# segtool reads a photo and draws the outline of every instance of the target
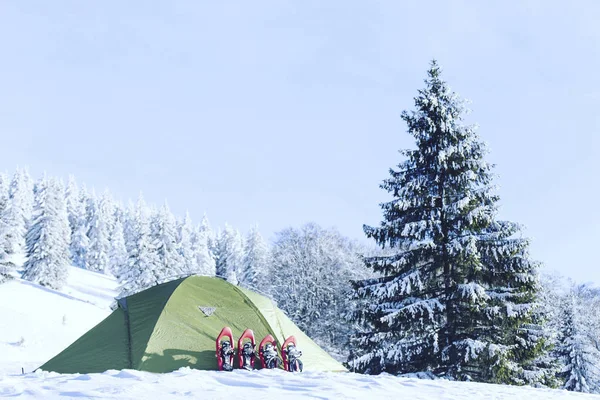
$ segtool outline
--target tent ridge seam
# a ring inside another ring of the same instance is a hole
[[[128,358],[129,368],[133,370],[133,364],[132,345],[131,328],[130,323],[129,312],[128,308],[124,308],[124,318],[127,330],[128,352]]]
[[[276,330],[274,329],[264,316],[263,314],[249,297],[244,293],[242,289],[237,286],[232,284],[233,288],[239,293],[243,296],[243,297],[256,313],[257,315],[269,329],[271,332],[277,336]],[[280,329],[278,330],[282,337],[285,341],[285,335],[282,330],[280,324],[278,324]],[[283,341],[280,345],[281,346],[283,345]],[[271,304],[273,304],[272,302],[271,300]]]

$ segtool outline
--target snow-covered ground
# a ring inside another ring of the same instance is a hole
[[[42,371],[30,372],[59,352],[109,314],[117,284],[113,278],[72,267],[67,287],[60,291],[55,291],[20,280],[0,285],[0,398],[23,399],[80,399],[84,398],[105,399],[165,399],[196,398],[201,399],[274,398],[363,399],[391,398],[430,399],[546,399],[551,400],[600,399],[600,396],[586,395],[558,390],[549,390],[510,386],[398,378],[390,375],[368,376],[350,373],[310,373],[292,374],[281,371],[264,370],[251,372],[236,370],[232,372],[199,371],[186,368],[167,374],[158,374],[129,370],[111,370],[101,374],[84,374],[64,375]],[[21,375],[22,366],[26,373]]]
[[[588,395],[556,390],[547,390],[509,386],[400,378],[389,375],[369,376],[350,373],[309,373],[293,374],[282,371],[264,370],[251,372],[238,370],[232,372],[200,371],[185,368],[168,374],[156,374],[130,370],[117,371],[111,370],[101,374],[64,375],[43,372],[21,376],[15,375],[0,377],[0,396],[21,399],[66,399],[70,398],[119,399],[215,399],[303,399],[307,398],[324,399],[409,399],[413,400],[428,399],[497,399],[529,399],[564,400],[587,399],[599,399],[600,396]]]

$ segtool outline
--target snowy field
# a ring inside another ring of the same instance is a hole
[[[237,370],[232,372],[202,371],[183,369],[167,374],[155,374],[129,370],[119,371],[108,371],[102,374],[76,375],[63,375],[46,372],[21,376],[7,376],[0,378],[0,398],[5,397],[20,399],[79,399],[83,398],[98,399],[217,399],[307,399],[409,399],[413,400],[430,399],[521,399],[538,400],[600,399],[600,396],[579,394],[570,392],[497,385],[397,378],[392,376],[370,376],[348,373],[311,373],[293,374],[282,371],[263,370],[250,372]]]
[[[19,399],[194,399],[233,399],[238,398],[267,399],[369,399],[386,398],[433,399],[557,399],[600,399],[600,395],[586,395],[558,390],[549,390],[509,386],[397,378],[390,375],[368,376],[350,373],[310,373],[292,374],[282,371],[235,371],[231,372],[199,371],[186,368],[167,374],[156,374],[130,370],[117,371],[113,370],[100,374],[86,374],[64,375],[42,371],[30,372],[59,352],[110,313],[109,307],[116,293],[116,281],[106,276],[72,267],[67,287],[58,292],[19,280],[0,285],[0,398]],[[22,366],[26,373],[21,375]]]

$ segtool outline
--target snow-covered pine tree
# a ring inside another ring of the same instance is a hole
[[[112,205],[112,221],[113,221],[111,225],[111,238],[113,235],[113,231],[118,220],[121,224],[121,227],[123,227],[123,222],[125,218],[126,211],[121,201],[117,201],[119,202],[114,202]]]
[[[89,226],[87,235],[89,238],[89,247],[87,253],[86,263],[89,270],[104,273],[109,273],[110,233],[110,221],[112,217],[111,206],[111,201],[108,192],[105,192],[98,201],[93,194],[88,201],[88,210]]]
[[[74,186],[67,190],[72,192],[67,197],[67,209],[69,216],[70,225],[72,234],[71,235],[70,252],[71,260],[73,265],[83,269],[87,269],[87,254],[89,247],[89,239],[87,235],[88,229],[87,210],[86,212],[89,197],[85,186],[78,190],[76,195]]]
[[[15,264],[11,261],[6,244],[6,238],[8,234],[9,226],[6,220],[8,214],[9,200],[9,183],[8,178],[4,173],[0,173],[0,284],[13,278],[12,274],[15,268]]]
[[[31,222],[33,216],[34,198],[34,181],[29,173],[28,168],[22,168],[21,171],[22,180],[24,189],[23,194],[23,211],[26,222],[26,229],[28,229]],[[61,182],[60,184],[64,186]]]
[[[24,265],[23,278],[54,289],[60,289],[66,282],[68,276],[69,256],[69,227],[64,196],[64,189],[61,184],[54,179],[42,178],[36,186],[36,192],[33,219],[26,236],[27,260]]]
[[[216,275],[224,278],[228,281],[236,285],[238,284],[238,271],[241,265],[243,257],[243,250],[241,241],[239,231],[233,229],[227,222],[223,231],[217,240],[218,254],[218,258],[216,261]]]
[[[215,233],[211,227],[208,217],[204,213],[202,220],[200,224],[200,232],[206,237],[206,241],[208,248],[208,250],[212,258],[216,264],[218,249],[218,238],[221,234],[220,229]]]
[[[157,284],[159,280],[156,274],[156,271],[159,265],[159,261],[155,246],[152,240],[150,222],[150,211],[144,200],[142,195],[140,194],[134,213],[131,217],[131,234],[133,235],[132,246],[128,259],[128,268],[124,269],[119,277],[120,289],[120,297],[128,296]]]
[[[18,168],[15,173],[9,187],[9,205],[5,217],[5,222],[8,226],[5,241],[6,249],[9,255],[22,254],[25,250],[25,236],[31,216],[31,206],[33,194],[31,180],[27,171],[23,169]]]
[[[110,273],[119,279],[121,273],[122,273],[127,269],[128,261],[128,253],[125,245],[123,225],[121,221],[123,217],[123,213],[119,213],[115,220],[110,242],[109,265]]]
[[[86,224],[89,230],[91,226],[91,223],[97,213],[98,203],[99,202],[98,197],[94,188],[92,188],[90,193],[86,188],[86,192],[87,196],[85,200],[86,216]]]
[[[198,269],[197,258],[194,252],[192,243],[193,237],[193,232],[194,228],[188,211],[183,219],[179,224],[178,222],[177,237],[177,247],[181,257],[183,266],[182,271],[186,274],[193,274],[198,273]]]
[[[107,197],[108,201],[106,207],[106,211],[108,216],[107,221],[108,228],[109,232],[109,237],[110,239],[115,228],[116,221],[120,216],[121,211],[120,204],[114,200],[108,191],[107,192],[108,196]]]
[[[584,359],[584,346],[582,338],[575,325],[575,317],[576,309],[575,300],[572,294],[568,294],[562,302],[561,318],[562,322],[559,336],[559,345],[556,350],[557,355],[563,360],[564,368],[559,372],[558,376],[564,380],[563,388],[568,390],[589,393],[590,389],[587,383],[587,360]]]
[[[0,212],[4,212],[4,210],[8,207],[9,195],[9,185],[10,187],[9,179],[7,174],[3,172],[0,172]]]
[[[184,274],[184,261],[179,251],[177,240],[177,230],[176,219],[169,209],[167,202],[153,215],[152,232],[153,240],[156,245],[156,249],[159,261],[159,265],[156,271],[156,275],[159,280],[169,279]]]
[[[217,267],[219,264],[221,246],[220,245],[220,239],[222,235],[222,229],[221,227],[217,227],[215,232],[214,230],[214,239],[211,246],[209,243],[209,249],[213,256],[215,261],[215,275],[219,276],[219,268]]]
[[[136,235],[134,222],[136,213],[136,207],[134,203],[129,199],[128,206],[124,211],[123,222],[123,228],[125,244],[126,250],[127,248],[128,257],[130,257],[135,248]]]
[[[65,194],[67,211],[70,226],[72,235],[74,234],[78,225],[80,214],[81,207],[80,204],[80,192],[74,176],[73,175],[69,175]]]
[[[527,337],[525,342],[537,347],[538,349],[528,356],[524,352],[522,359],[522,379],[523,383],[539,387],[547,387],[556,388],[561,385],[556,375],[560,368],[559,362],[551,350],[556,344],[557,328],[556,323],[557,319],[556,312],[559,297],[558,292],[560,284],[558,277],[546,274],[539,274],[538,304],[532,315],[532,324],[523,325],[523,331]],[[528,351],[527,346],[524,351]]]
[[[61,230],[64,240],[67,244],[67,251],[63,255],[69,262],[69,267],[71,264],[70,253],[69,248],[71,241],[71,232],[66,205],[65,196],[64,198],[65,189],[65,185],[63,179],[53,180],[56,182],[58,193],[58,213]],[[33,216],[33,210],[32,213]]]
[[[197,273],[201,275],[211,276],[215,276],[216,272],[216,267],[215,256],[213,253],[209,244],[209,240],[213,235],[206,215],[202,219],[201,225],[192,231],[191,244],[192,252],[195,258],[195,262],[197,267]]]
[[[266,292],[268,291],[266,280],[270,264],[270,253],[268,245],[260,233],[256,225],[249,231],[244,247],[244,255],[242,263],[241,272],[239,279],[241,286],[257,289]]]
[[[0,247],[0,284],[5,283],[5,282],[14,278],[13,273],[15,269],[16,265],[12,262],[6,251],[4,247]],[[0,220],[0,225],[3,223]],[[3,227],[0,226],[0,231]],[[0,242],[0,245],[2,245],[2,242]]]
[[[559,300],[559,330],[557,344],[555,352],[562,364],[562,369],[557,375],[562,382],[562,388],[567,390],[588,393],[600,393],[600,350],[595,345],[598,332],[589,329],[590,325],[590,304],[579,288],[574,287]]]
[[[235,243],[234,247],[236,250],[235,258],[235,262],[229,265],[235,265],[234,272],[235,270],[235,278],[237,282],[236,284],[239,284],[239,278],[241,275],[244,255],[245,239],[241,233],[239,229],[235,229]]]
[[[524,337],[519,339],[524,346],[518,354],[520,361],[521,372],[517,377],[514,383],[521,384],[525,384],[537,387],[544,387],[555,388],[559,387],[559,381],[556,376],[557,372],[560,367],[559,363],[552,353],[555,340],[554,334],[548,326],[549,321],[547,315],[537,307],[532,314],[532,323],[528,324],[524,324],[521,328]]]
[[[425,371],[456,379],[495,382],[519,382],[522,361],[533,357],[538,350],[522,328],[529,324],[536,299],[536,264],[528,258],[528,240],[518,237],[520,227],[514,223],[496,220],[498,196],[493,193],[491,166],[483,159],[487,149],[479,139],[474,127],[463,125],[464,105],[441,78],[438,63],[432,61],[425,87],[415,99],[416,112],[403,112],[402,119],[408,124],[408,131],[416,140],[417,149],[401,152],[406,158],[381,186],[393,196],[392,200],[381,205],[384,217],[380,227],[364,226],[365,234],[383,248],[390,247],[395,253],[388,256],[366,258],[366,264],[382,277],[355,282],[356,295],[365,306],[355,317],[365,325],[352,341],[354,352],[348,361],[351,367],[366,373],[405,373]]]

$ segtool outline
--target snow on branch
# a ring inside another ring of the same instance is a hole
[[[433,320],[436,313],[444,311],[445,307],[438,299],[425,299],[423,300],[418,300],[408,305],[395,310],[385,310],[390,313],[381,318],[380,321],[387,324],[391,324],[399,315],[402,315],[413,318],[418,318],[427,316],[429,320]]]
[[[459,284],[457,287],[456,295],[462,299],[466,299],[473,303],[476,303],[488,300],[490,298],[487,293],[485,288],[479,284],[475,282],[472,282],[464,284]]]

